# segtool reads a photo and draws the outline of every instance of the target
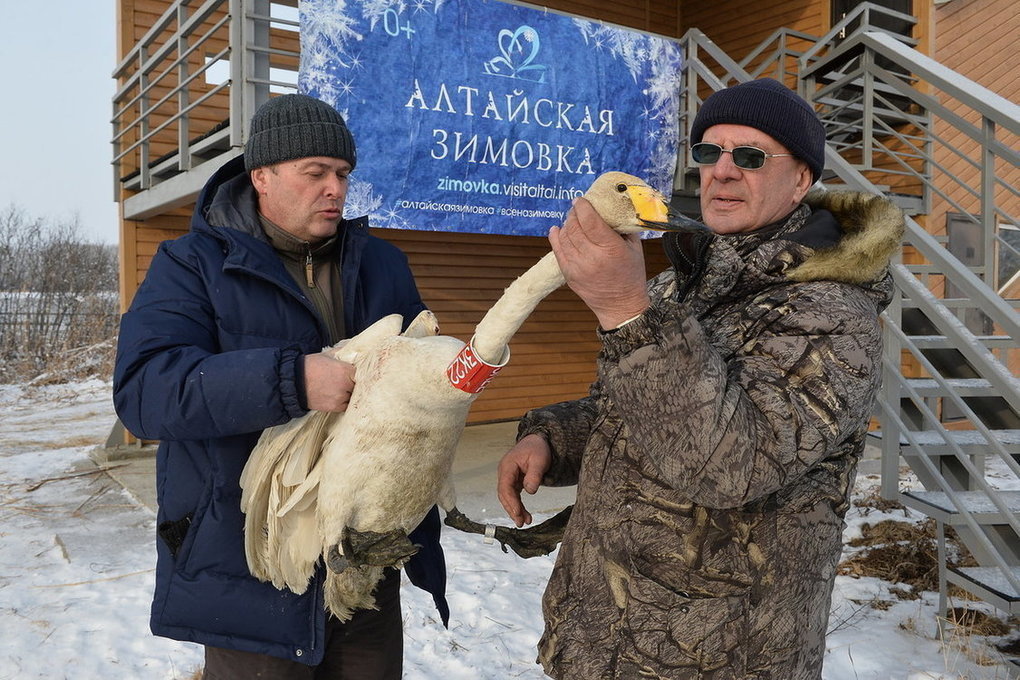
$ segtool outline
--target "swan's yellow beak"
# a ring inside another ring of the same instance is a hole
[[[671,210],[667,201],[661,193],[646,185],[639,185],[625,184],[617,187],[626,193],[633,205],[637,214],[637,220],[643,228],[656,231],[668,231],[689,230],[693,228],[705,229],[704,225]]]

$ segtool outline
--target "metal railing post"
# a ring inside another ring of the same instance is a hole
[[[177,70],[178,75],[176,84],[178,107],[178,150],[177,166],[180,171],[190,170],[192,165],[189,147],[190,131],[188,108],[190,101],[189,88],[182,85],[188,81],[189,70],[187,60],[182,56],[188,53],[188,37],[182,29],[187,22],[188,17],[186,5],[183,3],[177,7],[177,25],[178,29],[177,42],[177,55],[180,60]]]
[[[997,221],[995,207],[995,167],[996,159],[991,143],[995,138],[996,127],[994,122],[987,117],[982,117],[982,124],[980,185],[981,189],[980,214],[984,254],[983,263],[983,281],[998,291],[998,270],[996,258]]]
[[[150,101],[148,91],[150,83],[148,74],[144,69],[148,54],[144,45],[139,49],[138,60],[138,68],[140,73],[139,82],[139,87],[142,94],[138,101],[140,121],[139,130],[139,138],[143,140],[139,149],[140,190],[144,190],[150,187],[151,183],[150,154],[150,143],[148,139],[150,129],[149,112]]]
[[[229,109],[230,147],[242,147],[247,137],[247,123],[253,113],[252,102],[254,98],[247,81],[248,65],[250,54],[246,48],[247,36],[244,0],[229,0],[228,6],[231,19],[229,23],[229,33],[230,53],[229,64],[230,68]]]

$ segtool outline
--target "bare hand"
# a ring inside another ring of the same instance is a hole
[[[306,404],[310,410],[340,412],[347,409],[355,383],[355,368],[353,364],[340,361],[325,353],[304,355],[304,368]]]
[[[644,312],[650,303],[647,293],[643,252],[638,234],[619,234],[609,227],[587,200],[581,198],[576,200],[562,227],[553,227],[549,233],[549,239],[559,265],[568,285],[596,315],[602,328],[608,330]]]
[[[497,495],[506,512],[518,527],[532,523],[532,516],[524,507],[521,497],[522,490],[534,495],[540,486],[544,475],[551,465],[552,457],[551,449],[548,443],[541,435],[529,434],[524,437],[509,451],[502,458],[497,469]]]

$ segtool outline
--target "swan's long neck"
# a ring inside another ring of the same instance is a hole
[[[501,297],[488,311],[476,327],[473,345],[479,357],[488,363],[497,364],[502,360],[508,342],[539,303],[547,296],[562,285],[565,281],[553,253],[549,252],[507,287]]]

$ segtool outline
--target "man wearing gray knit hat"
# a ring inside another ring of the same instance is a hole
[[[326,103],[306,95],[288,94],[271,99],[257,110],[253,117],[244,153],[244,165],[258,194],[260,216],[269,222],[266,229],[271,235],[275,227],[305,242],[314,243],[334,236],[340,220],[347,189],[347,177],[356,164],[356,152],[353,137],[339,113]],[[322,181],[313,185],[305,181],[313,176]]]
[[[762,79],[721,90],[706,99],[692,124],[691,155],[700,166],[701,218],[661,238],[671,266],[647,282],[641,242],[612,231],[584,198],[577,200],[562,227],[551,229],[549,238],[564,278],[599,320],[601,344],[590,396],[533,410],[521,418],[517,443],[498,464],[497,495],[517,526],[530,521],[520,491],[576,484],[577,496],[543,599],[545,626],[537,659],[555,680],[655,677],[673,680],[820,679],[831,595],[841,551],[842,525],[881,374],[881,310],[888,304],[892,288],[887,266],[903,235],[903,214],[884,197],[847,192],[807,193],[824,169],[824,127],[808,103],[776,80]]]
[[[257,110],[251,121],[250,130],[244,153],[246,170],[250,171],[263,166],[273,165],[284,161],[313,156],[326,156],[345,160],[353,171],[357,161],[356,150],[353,138],[342,116],[328,104],[309,96],[297,94],[289,94],[273,98]]]
[[[206,652],[205,680],[320,678],[324,680],[399,680],[402,672],[402,624],[399,571],[389,570],[374,593],[378,610],[359,610],[345,623],[331,616],[323,606],[324,568],[321,564],[302,594],[281,590],[250,575],[245,557],[240,478],[244,464],[262,431],[314,411],[344,412],[354,386],[355,368],[322,352],[322,348],[355,335],[386,315],[400,314],[407,324],[425,308],[404,254],[393,245],[369,233],[367,217],[343,218],[350,174],[358,163],[354,138],[341,115],[329,104],[298,93],[271,98],[254,113],[243,154],[229,161],[212,176],[198,198],[189,234],[161,245],[121,325],[113,397],[124,426],[141,438],[161,441],[157,457],[158,526],[156,584],[150,622],[154,634],[204,644]],[[409,538],[421,548],[403,568],[410,581],[431,594],[444,623],[449,619],[438,510],[434,508]]]

